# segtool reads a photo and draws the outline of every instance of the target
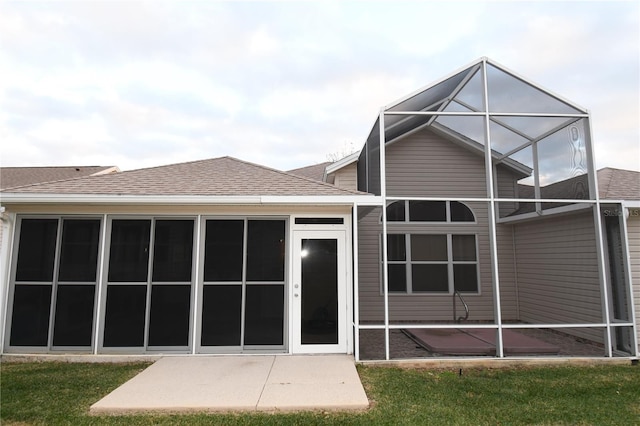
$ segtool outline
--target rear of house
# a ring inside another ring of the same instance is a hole
[[[638,357],[635,305],[640,306],[640,241],[640,173],[595,169],[588,111],[540,87],[489,59],[483,58],[382,109],[361,151],[337,162],[282,172],[227,157],[68,181],[20,187],[3,191],[3,270],[3,351],[7,353],[57,352],[108,353],[352,353],[361,360],[439,357],[530,357],[553,356]]]

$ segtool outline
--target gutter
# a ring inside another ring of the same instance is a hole
[[[368,195],[322,196],[214,196],[192,195],[119,195],[73,194],[36,194],[14,193],[0,193],[0,201],[1,205],[16,204],[77,204],[110,205],[169,205],[173,204],[190,205],[239,205],[280,204],[304,204],[381,205],[379,197]]]

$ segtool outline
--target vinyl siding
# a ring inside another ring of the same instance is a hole
[[[602,310],[593,215],[590,211],[561,217],[543,219],[516,225],[514,226],[516,249],[516,265],[519,300],[520,320],[530,323],[602,323]],[[598,329],[577,329],[574,334],[602,343],[603,332]]]
[[[628,243],[629,247],[630,261],[634,298],[635,311],[637,331],[638,333],[638,343],[640,340],[640,216],[630,216],[627,222]],[[640,342],[638,349],[640,350]],[[639,212],[640,210],[635,210]]]
[[[487,197],[484,161],[484,157],[474,153],[427,130],[423,130],[388,146],[386,152],[387,196],[454,197]]]
[[[487,197],[484,158],[439,136],[425,130],[388,146],[386,154],[387,164],[386,170],[388,196],[445,197],[452,199],[467,197]],[[493,322],[495,317],[488,224],[488,202],[466,202],[476,216],[476,224],[458,223],[421,224],[411,223],[388,223],[388,233],[459,234],[475,234],[477,240],[480,294],[463,295],[470,308],[469,320]],[[381,284],[380,237],[382,230],[380,221],[381,209],[376,209],[359,221],[359,251],[360,317],[363,322],[383,323],[384,318],[384,301]],[[392,323],[449,321],[453,320],[453,299],[451,295],[419,294],[389,294],[389,315]],[[497,228],[502,317],[506,320],[516,320],[518,315],[516,283],[515,276],[512,227],[500,224]],[[502,196],[513,196],[514,187],[512,174],[500,166],[497,180]]]
[[[425,225],[406,223],[398,224],[388,223],[388,233],[422,234],[475,234],[477,240],[479,269],[479,282],[480,294],[467,294],[463,296],[470,309],[469,321],[491,322],[495,320],[489,237],[487,222],[487,210],[483,203],[467,203],[476,215],[477,224],[444,224]],[[380,221],[381,209],[377,209],[359,221],[359,279],[360,319],[364,322],[382,323],[384,319],[384,298],[382,294],[380,252],[382,228]],[[451,295],[419,294],[389,294],[389,315],[391,323],[412,322],[430,322],[451,321],[453,317],[453,301]],[[497,227],[502,314],[503,320],[516,320],[518,313],[513,248],[512,228],[508,226]],[[460,302],[458,304],[458,315],[462,314]]]
[[[335,172],[334,175],[334,180],[333,184],[336,186],[344,189],[357,190],[357,163],[352,163]]]

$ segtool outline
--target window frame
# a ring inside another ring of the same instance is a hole
[[[35,353],[68,351],[92,353],[94,349],[98,309],[98,294],[100,290],[100,277],[102,265],[104,216],[97,214],[25,214],[16,216],[16,224],[12,246],[14,255],[11,260],[6,311],[6,320],[4,337],[6,352],[12,352],[18,348],[21,353],[27,350]],[[18,260],[24,220],[56,220],[56,233],[54,246],[52,275],[50,280],[17,280],[17,274]],[[14,309],[16,286],[49,286],[49,300],[47,332],[46,344],[37,346],[27,345],[11,345],[12,338]],[[92,306],[90,340],[88,345],[55,345],[56,324],[59,319],[57,315],[59,289],[75,286],[93,286],[93,302]],[[96,221],[98,225],[97,233],[94,281],[70,280],[60,280],[60,273],[64,238],[65,223],[71,221],[84,221]]]
[[[254,215],[201,215],[200,237],[199,278],[197,283],[199,296],[198,300],[196,326],[196,341],[193,342],[196,353],[251,353],[255,352],[282,353],[288,346],[288,323],[289,317],[287,296],[288,292],[290,236],[290,217],[281,215],[270,216]],[[243,222],[242,245],[242,270],[240,280],[215,280],[205,281],[205,269],[207,226],[207,221],[239,221]],[[202,345],[204,303],[204,292],[206,287],[216,287],[219,286],[236,287],[240,289],[240,333],[238,345]],[[246,307],[247,294],[255,286],[281,286],[283,293],[282,307],[283,311],[282,344],[247,344],[245,339],[246,333]],[[248,274],[249,224],[253,221],[269,221],[282,222],[284,227],[284,240],[283,279],[278,281],[260,280],[249,280]]]
[[[405,265],[405,277],[406,283],[404,291],[396,291],[389,290],[389,296],[407,296],[411,295],[432,296],[450,296],[454,294],[455,290],[455,286],[454,265],[475,265],[476,275],[476,291],[460,291],[461,294],[472,296],[478,296],[482,294],[481,289],[480,264],[478,245],[478,234],[475,232],[413,232],[391,231],[386,235],[404,235],[405,255],[404,260],[389,260],[387,257],[387,265]],[[447,291],[415,291],[413,288],[413,265],[447,265]],[[412,260],[411,240],[413,235],[427,235],[432,236],[445,235],[447,240],[447,260]],[[458,235],[463,236],[473,236],[474,240],[475,260],[453,260],[453,237]],[[381,259],[380,264],[380,278],[384,272],[384,263]],[[384,294],[384,283],[382,279],[380,281],[380,294]],[[382,234],[380,234],[379,242],[380,250],[382,254]]]
[[[98,349],[103,353],[156,353],[161,352],[184,353],[191,353],[193,345],[193,330],[194,324],[193,317],[194,309],[196,280],[198,215],[151,215],[108,215],[106,221],[106,241],[104,249],[104,275],[102,284],[100,310],[101,314],[98,344]],[[107,318],[107,296],[109,288],[114,286],[145,286],[145,300],[143,342],[141,346],[105,346],[105,329]],[[137,220],[150,222],[148,246],[147,271],[146,281],[109,281],[111,249],[113,222],[120,220]],[[183,346],[153,346],[149,344],[151,325],[151,305],[153,294],[153,288],[157,286],[174,286],[176,285],[189,286],[189,302],[187,344]],[[191,248],[191,272],[190,281],[154,281],[153,274],[154,270],[156,226],[157,221],[193,221]]]
[[[393,296],[428,295],[429,296],[450,296],[454,294],[455,290],[455,286],[454,265],[475,265],[476,277],[476,291],[460,291],[461,294],[472,296],[477,296],[481,295],[481,282],[478,237],[478,232],[431,232],[433,231],[417,232],[390,231],[386,235],[403,235],[405,247],[405,260],[389,260],[387,257],[387,269],[389,265],[405,265],[405,291],[395,291],[389,290],[388,295]],[[413,278],[412,265],[447,265],[447,291],[415,291],[413,288]],[[412,260],[411,240],[414,235],[440,236],[445,235],[447,243],[447,260],[436,260],[432,261]],[[453,260],[453,237],[458,235],[463,236],[473,236],[474,240],[475,257],[475,261],[461,260]],[[381,259],[380,264],[380,278],[384,272],[384,263]],[[384,294],[384,283],[382,279],[380,281],[380,294]],[[382,234],[380,234],[379,243],[381,255],[382,253]]]
[[[404,220],[391,220],[387,219],[387,223],[392,224],[430,224],[434,225],[439,224],[474,225],[478,224],[476,215],[472,208],[463,202],[455,200],[448,200],[444,201],[440,200],[415,200],[395,200],[388,204],[385,208],[389,208],[392,204],[399,203],[404,203]],[[417,202],[425,201],[440,202],[445,202],[445,209],[446,216],[444,221],[425,221],[411,220],[410,213],[410,204],[412,201]],[[452,201],[458,203],[466,207],[471,213],[473,217],[473,221],[453,221],[451,215],[451,205]],[[382,214],[380,217],[380,224],[382,221]]]

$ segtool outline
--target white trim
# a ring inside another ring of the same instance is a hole
[[[460,328],[469,329],[496,329],[500,328],[505,329],[523,329],[544,328],[548,329],[573,328],[607,328],[607,323],[565,323],[557,324],[550,323],[532,324],[502,324],[499,328],[499,324],[462,324],[458,323],[454,324],[431,324],[427,325],[418,323],[418,324],[407,323],[399,325],[393,324],[388,325],[388,329],[404,329],[408,328],[429,329],[456,329]],[[384,329],[385,325],[361,325],[359,329],[367,329],[371,330],[380,329]],[[630,323],[617,323],[611,325],[615,327],[628,327],[633,325]]]
[[[106,286],[106,281],[105,274],[107,269],[106,260],[106,253],[107,241],[109,238],[107,226],[108,217],[106,213],[101,216],[100,237],[100,243],[98,265],[98,269],[96,279],[95,311],[94,313],[95,317],[93,333],[93,340],[92,344],[93,354],[97,355],[100,342],[100,332],[102,325],[101,318],[104,312],[103,305],[103,286]]]
[[[375,203],[376,197],[368,194],[359,195],[355,194],[336,195],[292,196],[202,196],[164,195],[122,195],[110,194],[106,195],[96,194],[64,194],[0,193],[3,204],[79,204],[100,204],[165,205],[169,204],[188,205],[217,205],[221,204],[234,205],[243,205],[250,204],[254,205],[269,204],[322,204],[351,205],[357,201],[361,205],[368,203]]]
[[[353,283],[350,290],[347,291],[352,294],[353,306],[353,321],[349,329],[353,329],[354,342],[353,343],[354,357],[356,362],[360,361],[360,354],[359,315],[359,263],[358,246],[359,242],[358,233],[358,204],[354,204],[352,212],[352,247],[351,245],[353,264]]]
[[[2,229],[2,244],[0,247],[0,271],[4,271],[0,277],[0,354],[4,354],[5,344],[5,338],[10,335],[10,330],[7,330],[7,326],[9,305],[9,294],[11,278],[11,274],[14,251],[14,239],[17,220],[17,214],[2,212],[2,219],[0,222]],[[8,340],[6,345],[9,346]]]
[[[533,212],[501,218],[497,218],[497,223],[517,223],[566,214],[581,210],[585,210],[591,208],[594,203],[593,202],[587,203],[578,202],[574,200],[571,205],[543,210],[539,213],[537,212]],[[527,201],[530,203],[548,202],[549,201],[532,200]]]
[[[387,239],[388,231],[387,227],[386,196],[386,143],[384,110],[381,110],[379,116],[379,144],[380,192],[383,203],[382,212],[382,249],[383,269],[382,274],[383,282],[384,314],[385,334],[384,332],[385,352],[385,359],[390,361],[390,352],[389,319],[389,302],[388,279],[388,270],[386,265],[388,265],[387,246]]]
[[[500,358],[504,358],[504,351],[502,333],[502,315],[498,257],[496,222],[497,224],[496,206],[493,181],[493,154],[491,148],[490,119],[489,110],[489,96],[486,58],[482,58],[482,64],[483,104],[485,112],[484,123],[485,127],[484,131],[485,143],[484,153],[485,155],[485,174],[487,195],[490,199],[488,206],[488,227],[490,256],[492,280],[493,291],[494,317],[498,327],[496,346],[496,356]]]
[[[357,161],[361,152],[361,150],[353,153],[333,163],[326,166],[324,174],[325,177],[330,174]]]

